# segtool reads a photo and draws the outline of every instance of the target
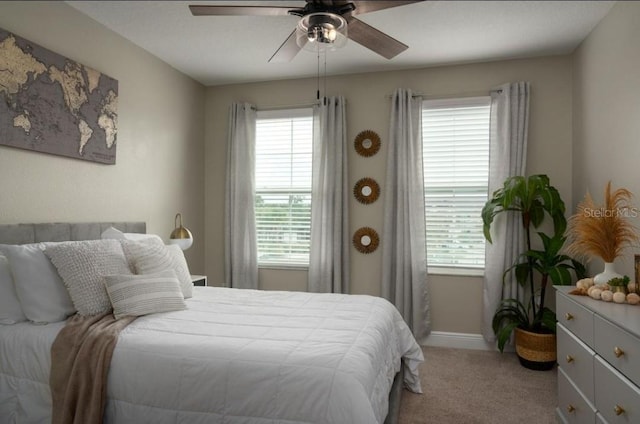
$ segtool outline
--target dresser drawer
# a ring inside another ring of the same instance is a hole
[[[557,325],[557,361],[559,365],[571,380],[590,402],[594,403],[593,370],[593,358],[596,353],[578,339],[561,324]]]
[[[600,413],[597,413],[596,416],[596,424],[608,424],[608,423]]]
[[[624,424],[640,423],[640,389],[631,382],[600,357],[596,356],[594,361],[595,389],[595,405],[599,412],[609,424]]]
[[[557,293],[556,298],[557,321],[560,323],[590,347],[594,348],[594,329],[593,312],[573,301],[568,296]]]
[[[622,329],[597,315],[594,320],[595,338],[595,347],[596,353],[602,357],[617,369],[629,379],[637,385],[640,385],[640,339]]]
[[[584,424],[591,423],[595,424],[596,415],[596,411],[594,407],[573,384],[561,368],[558,368],[558,396],[559,404],[558,408],[564,421],[573,424]]]

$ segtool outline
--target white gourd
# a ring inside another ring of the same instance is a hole
[[[578,288],[587,289],[592,286],[594,285],[593,279],[591,278],[584,278],[582,279],[577,281],[576,286]]]
[[[598,288],[594,288],[590,291],[589,296],[596,300],[600,300],[601,298],[602,290]]]
[[[613,292],[612,292],[609,290],[605,290],[601,292],[601,300],[602,300],[606,302],[611,302],[613,299]]]
[[[625,293],[621,292],[615,292],[617,293],[613,293],[613,301],[616,303],[625,303],[626,299],[626,297]]]
[[[640,297],[638,294],[634,293],[629,293],[626,297],[627,302],[632,305],[636,305],[636,304],[640,303]]]

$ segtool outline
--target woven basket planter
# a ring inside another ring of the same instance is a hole
[[[556,353],[556,335],[551,333],[547,334],[543,333],[535,333],[517,328],[515,331],[515,344],[516,352],[521,363],[524,367],[535,370],[551,370],[556,363],[557,356]]]

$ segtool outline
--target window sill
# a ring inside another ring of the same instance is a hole
[[[258,269],[261,270],[265,269],[272,270],[292,270],[307,271],[309,267],[308,265],[288,264],[258,264]]]
[[[480,277],[484,277],[484,269],[468,268],[461,268],[439,267],[428,267],[428,274],[431,275],[457,276]]]

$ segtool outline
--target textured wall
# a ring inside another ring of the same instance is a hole
[[[62,55],[107,74],[119,81],[117,158],[114,167],[51,155],[0,146],[0,223],[68,221],[146,221],[148,231],[167,239],[173,227],[175,212],[182,212],[186,225],[194,232],[196,239],[193,247],[186,252],[193,273],[204,273],[204,206],[203,193],[204,87],[153,56],[62,2],[0,2],[0,27]]]
[[[574,61],[574,128],[573,149],[574,161],[573,184],[573,198],[576,205],[589,191],[598,203],[602,202],[605,185],[611,180],[614,188],[625,187],[635,194],[635,206],[640,208],[640,174],[639,170],[640,150],[640,51],[637,47],[640,43],[640,2],[618,2],[576,51]],[[630,249],[616,262],[618,272],[629,275],[633,279],[633,254],[639,254],[640,249]],[[602,270],[602,260],[592,261],[591,270],[598,273]],[[636,218],[633,223],[640,228],[640,218]]]
[[[343,94],[347,101],[347,133],[351,144],[360,131],[371,128],[382,137],[382,148],[378,154],[369,158],[358,157],[353,148],[349,149],[350,187],[359,179],[366,176],[375,178],[381,184],[381,199],[370,205],[362,205],[352,198],[350,204],[350,223],[351,233],[361,226],[369,226],[382,231],[385,175],[390,106],[389,96],[396,87],[405,87],[429,96],[479,95],[504,82],[526,80],[532,82],[531,123],[528,156],[529,173],[547,173],[561,192],[566,202],[571,205],[571,58],[567,56],[476,64],[341,76],[327,78],[327,95]],[[206,104],[206,171],[207,272],[210,284],[221,284],[223,280],[223,206],[228,107],[233,101],[249,101],[261,108],[310,103],[315,99],[316,79],[301,79],[208,88]],[[482,281],[480,277],[446,276],[430,276],[432,288],[433,330],[479,334],[482,303]],[[351,249],[351,285],[353,293],[380,295],[381,250],[365,255]],[[307,273],[303,271],[275,270],[260,270],[261,288],[306,290]],[[328,55],[328,67],[332,63]]]

